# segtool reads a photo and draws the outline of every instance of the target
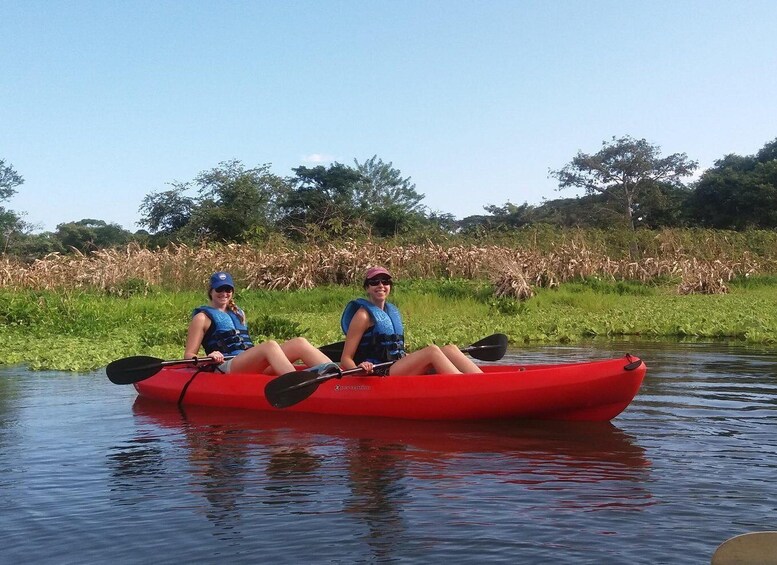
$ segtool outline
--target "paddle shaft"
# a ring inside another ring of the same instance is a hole
[[[197,357],[186,359],[173,360],[161,361],[160,364],[161,367],[176,365],[191,364],[197,365],[202,363],[203,364],[208,364],[217,363],[212,358],[207,356],[205,357]],[[236,355],[224,355],[224,361],[230,360],[236,357]]]
[[[328,380],[335,378],[340,378],[346,375],[359,373],[365,370],[361,367],[358,367],[338,372],[321,375],[311,379],[291,386],[285,389],[288,392],[309,386],[318,385]],[[387,367],[393,365],[396,361],[394,360],[373,365],[373,369],[383,367]]]

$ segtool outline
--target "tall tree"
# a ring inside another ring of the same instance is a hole
[[[19,236],[29,227],[26,223],[22,221],[21,217],[13,211],[0,206],[0,241],[2,245],[0,249],[4,252],[8,251],[14,236]],[[12,165],[6,163],[5,159],[0,159],[0,201],[5,201],[12,197],[17,192],[15,188],[24,183],[23,177],[16,172]]]
[[[356,187],[355,199],[357,203],[368,215],[368,220],[377,235],[388,236],[407,232],[423,223],[426,218],[425,207],[421,205],[424,195],[418,193],[410,177],[403,177],[401,171],[393,167],[393,162],[385,163],[375,155],[361,164],[354,158],[356,169],[363,177]]]
[[[453,214],[437,211],[431,211],[427,215],[423,226],[447,236],[456,232],[458,228],[457,222],[455,217]]]
[[[73,248],[85,254],[102,248],[125,245],[133,239],[132,234],[117,224],[94,219],[84,219],[74,222],[60,223],[53,235],[54,239],[59,241],[63,248]]]
[[[614,136],[610,142],[605,141],[601,150],[593,155],[579,152],[573,160],[560,170],[551,170],[550,175],[558,179],[560,189],[572,187],[583,188],[587,194],[602,194],[615,203],[630,227],[635,228],[635,214],[642,198],[659,185],[682,187],[681,178],[691,175],[696,169],[699,163],[689,159],[685,153],[677,153],[664,157],[660,157],[660,148],[649,143],[644,139],[635,140],[628,135],[617,139]]]
[[[15,252],[16,244],[25,237],[25,233],[29,231],[31,227],[15,212],[0,206],[0,251],[4,252]]]
[[[238,159],[220,163],[218,167],[200,173],[193,181],[184,183],[172,183],[172,190],[146,195],[140,208],[142,216],[139,223],[147,227],[155,234],[186,239],[243,242],[272,229],[278,217],[277,203],[289,190],[283,179],[271,173],[269,164],[247,169]],[[184,194],[196,187],[199,194],[195,197]]]
[[[302,166],[292,169],[297,176],[288,179],[292,188],[280,203],[280,207],[283,212],[282,224],[286,232],[292,235],[312,230],[334,235],[340,235],[355,225],[363,225],[361,218],[368,205],[360,199],[359,192],[364,180],[360,172],[346,165],[336,162],[327,168],[323,166],[309,167]]]
[[[491,205],[484,206],[484,210],[490,215],[480,215],[468,216],[457,223],[464,234],[474,234],[498,231],[508,231],[521,228],[532,223],[535,207],[525,203],[521,205],[516,205],[510,202],[506,202],[503,206]]]
[[[153,233],[173,236],[179,232],[188,225],[195,205],[194,199],[184,194],[190,187],[190,183],[172,183],[173,188],[171,190],[150,194],[145,196],[140,207],[141,218],[138,224],[147,226]]]
[[[6,164],[5,159],[0,159],[0,201],[4,201],[12,197],[17,192],[14,188],[23,184],[24,180],[22,176],[18,174],[10,164]]]
[[[247,170],[238,159],[220,163],[219,167],[203,172],[194,181],[200,188],[198,206],[194,209],[190,225],[199,239],[203,238],[237,242],[244,242],[264,233],[273,227],[279,215],[277,206],[278,202],[289,190],[288,186],[282,178],[270,172],[270,164],[264,164]]]
[[[730,154],[715,162],[713,167],[705,171],[701,176],[688,200],[688,214],[692,221],[706,227],[722,229],[742,229],[751,227],[769,229],[777,228],[777,139],[766,144],[756,155],[744,156]]]

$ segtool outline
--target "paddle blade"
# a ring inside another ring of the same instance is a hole
[[[777,563],[777,531],[762,531],[742,534],[727,540],[718,547],[712,556],[711,565],[760,564]]]
[[[474,358],[485,361],[498,361],[505,355],[508,344],[508,337],[504,334],[493,334],[474,343],[468,347],[461,350]]]
[[[298,403],[312,395],[317,389],[319,385],[322,381],[316,372],[308,371],[295,371],[280,376],[268,382],[265,388],[265,396],[270,404],[276,408],[286,408]]]
[[[321,352],[334,362],[340,362],[345,343],[343,342],[338,342],[332,344],[326,345],[319,348]]]
[[[161,370],[162,366],[163,360],[158,358],[146,356],[133,356],[111,362],[106,368],[106,373],[110,381],[115,384],[123,385],[136,383],[152,376]]]

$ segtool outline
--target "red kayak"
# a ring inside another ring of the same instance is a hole
[[[542,419],[551,420],[606,421],[617,416],[630,404],[640,387],[646,372],[646,365],[637,357],[626,355],[621,358],[583,363],[532,365],[485,365],[483,374],[401,376],[347,376],[322,382],[312,394],[283,411],[350,416],[366,416],[426,420]],[[265,396],[265,387],[275,376],[256,374],[226,374],[198,371],[193,367],[164,367],[155,374],[133,385],[142,397],[179,404],[276,411]]]

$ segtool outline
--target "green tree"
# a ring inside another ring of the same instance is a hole
[[[171,190],[150,194],[144,197],[140,208],[141,218],[138,224],[147,226],[152,233],[173,236],[177,234],[188,225],[195,205],[194,199],[183,194],[191,187],[188,183],[172,183],[173,188]]]
[[[664,157],[660,157],[660,148],[649,143],[644,139],[637,140],[625,135],[617,140],[614,136],[610,142],[604,142],[601,150],[593,155],[580,152],[562,169],[550,171],[550,175],[559,181],[559,189],[572,187],[583,188],[588,195],[601,194],[615,203],[620,212],[632,229],[636,227],[635,214],[643,198],[658,185],[682,187],[681,178],[691,175],[698,165],[696,161],[689,160],[685,153],[677,153]]]
[[[28,227],[26,223],[13,211],[0,206],[0,234],[3,252],[7,252],[11,249],[13,240],[21,236]],[[17,193],[16,188],[25,182],[23,177],[16,172],[12,165],[6,163],[5,159],[0,159],[0,201],[7,200]]]
[[[140,208],[141,216],[140,224],[149,228],[154,234],[188,240],[207,240],[231,242],[244,242],[261,235],[273,228],[278,217],[277,201],[288,192],[288,187],[282,178],[269,172],[269,163],[248,169],[238,159],[220,163],[218,167],[200,173],[192,182],[172,183],[172,190],[146,195]],[[195,198],[184,193],[195,188],[199,191]]]
[[[35,259],[43,257],[51,253],[65,251],[59,241],[52,232],[34,233],[25,233],[13,241],[8,250],[11,253],[25,261],[31,261]]]
[[[777,139],[766,144],[756,155],[744,156],[730,154],[715,162],[714,166],[703,173],[688,200],[688,215],[692,221],[702,226],[721,229],[743,229],[751,227],[769,229],[777,228]]]
[[[103,220],[83,219],[78,221],[58,224],[53,236],[65,249],[69,248],[77,250],[83,253],[88,253],[98,249],[125,245],[133,239],[132,234],[117,224],[104,222]]]
[[[691,188],[663,183],[656,183],[645,191],[637,204],[635,208],[634,220],[636,225],[652,229],[664,227],[682,227],[687,223],[685,210],[687,201],[692,193]]]
[[[273,228],[279,216],[277,203],[288,191],[288,187],[282,178],[270,172],[270,164],[265,164],[247,170],[239,160],[223,162],[218,167],[202,173],[194,181],[199,187],[199,199],[193,211],[189,226],[198,239],[207,239],[234,242],[243,242],[264,234]]]
[[[580,197],[550,200],[545,202],[535,210],[534,222],[565,227],[586,228],[605,228],[622,223],[623,219],[622,213],[606,195],[600,194],[592,194]]]
[[[22,220],[20,216],[15,212],[0,206],[0,241],[2,244],[2,252],[9,252],[13,253],[17,244],[24,238],[25,234],[30,228],[28,224]]]
[[[439,232],[440,234],[449,235],[455,233],[459,227],[454,214],[437,211],[431,211],[426,216],[426,218],[422,227]]]
[[[463,233],[472,235],[496,231],[508,231],[520,228],[533,223],[535,207],[528,204],[516,205],[507,201],[503,206],[489,205],[483,207],[490,215],[479,215],[469,216],[461,220],[458,224]]]
[[[773,141],[766,143],[762,149],[760,149],[756,155],[756,162],[765,164],[772,163],[777,160],[777,137]]]
[[[318,166],[310,168],[302,166],[292,169],[296,176],[288,179],[291,188],[279,205],[282,212],[282,225],[286,233],[290,235],[321,233],[328,235],[341,235],[356,228],[364,228],[363,213],[369,209],[369,204],[361,199],[360,192],[364,185],[364,178],[360,172],[340,163],[334,163],[328,167]]]
[[[5,201],[12,197],[16,192],[16,187],[21,185],[24,181],[23,177],[16,172],[10,164],[6,164],[5,160],[0,159],[0,201]]]
[[[355,159],[356,170],[361,174],[362,178],[355,188],[354,198],[358,207],[367,214],[367,220],[376,234],[382,236],[390,236],[408,232],[421,226],[426,219],[426,208],[420,204],[425,195],[418,193],[410,177],[403,178],[401,171],[393,167],[393,162],[385,163],[375,155],[361,164]]]

